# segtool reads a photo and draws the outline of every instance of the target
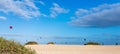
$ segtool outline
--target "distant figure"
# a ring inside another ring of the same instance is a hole
[[[13,29],[13,27],[11,26],[8,28]]]
[[[39,38],[42,39],[42,37]]]
[[[28,41],[27,39],[26,42]]]
[[[101,44],[104,45],[104,43]]]
[[[118,45],[118,43],[114,43],[117,45]]]
[[[66,41],[65,44],[68,44]]]
[[[83,40],[86,41],[86,39]]]

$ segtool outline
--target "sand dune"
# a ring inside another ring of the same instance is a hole
[[[37,54],[120,54],[120,46],[96,46],[88,45],[90,46],[78,45],[28,45],[24,47],[28,47],[29,49],[29,47],[35,50]]]

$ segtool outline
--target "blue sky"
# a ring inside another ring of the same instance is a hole
[[[81,37],[95,40],[97,41],[105,39],[114,40],[120,42],[119,40],[120,34],[120,0],[82,0],[62,0],[64,1],[58,0],[3,0],[5,1],[0,1],[0,34],[1,36],[5,36],[6,38],[15,37],[19,37],[18,40],[29,38],[32,40],[32,38],[38,38],[38,36],[47,37]],[[10,29],[9,26],[13,26],[13,29]],[[21,37],[23,38],[20,38]]]

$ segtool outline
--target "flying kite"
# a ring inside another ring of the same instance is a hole
[[[10,29],[13,29],[13,26],[9,26]]]

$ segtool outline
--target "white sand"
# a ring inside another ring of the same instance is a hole
[[[78,45],[28,45],[24,47],[28,47],[29,49],[29,47],[35,50],[37,54],[120,54],[120,46],[96,46],[88,45],[90,46]]]

